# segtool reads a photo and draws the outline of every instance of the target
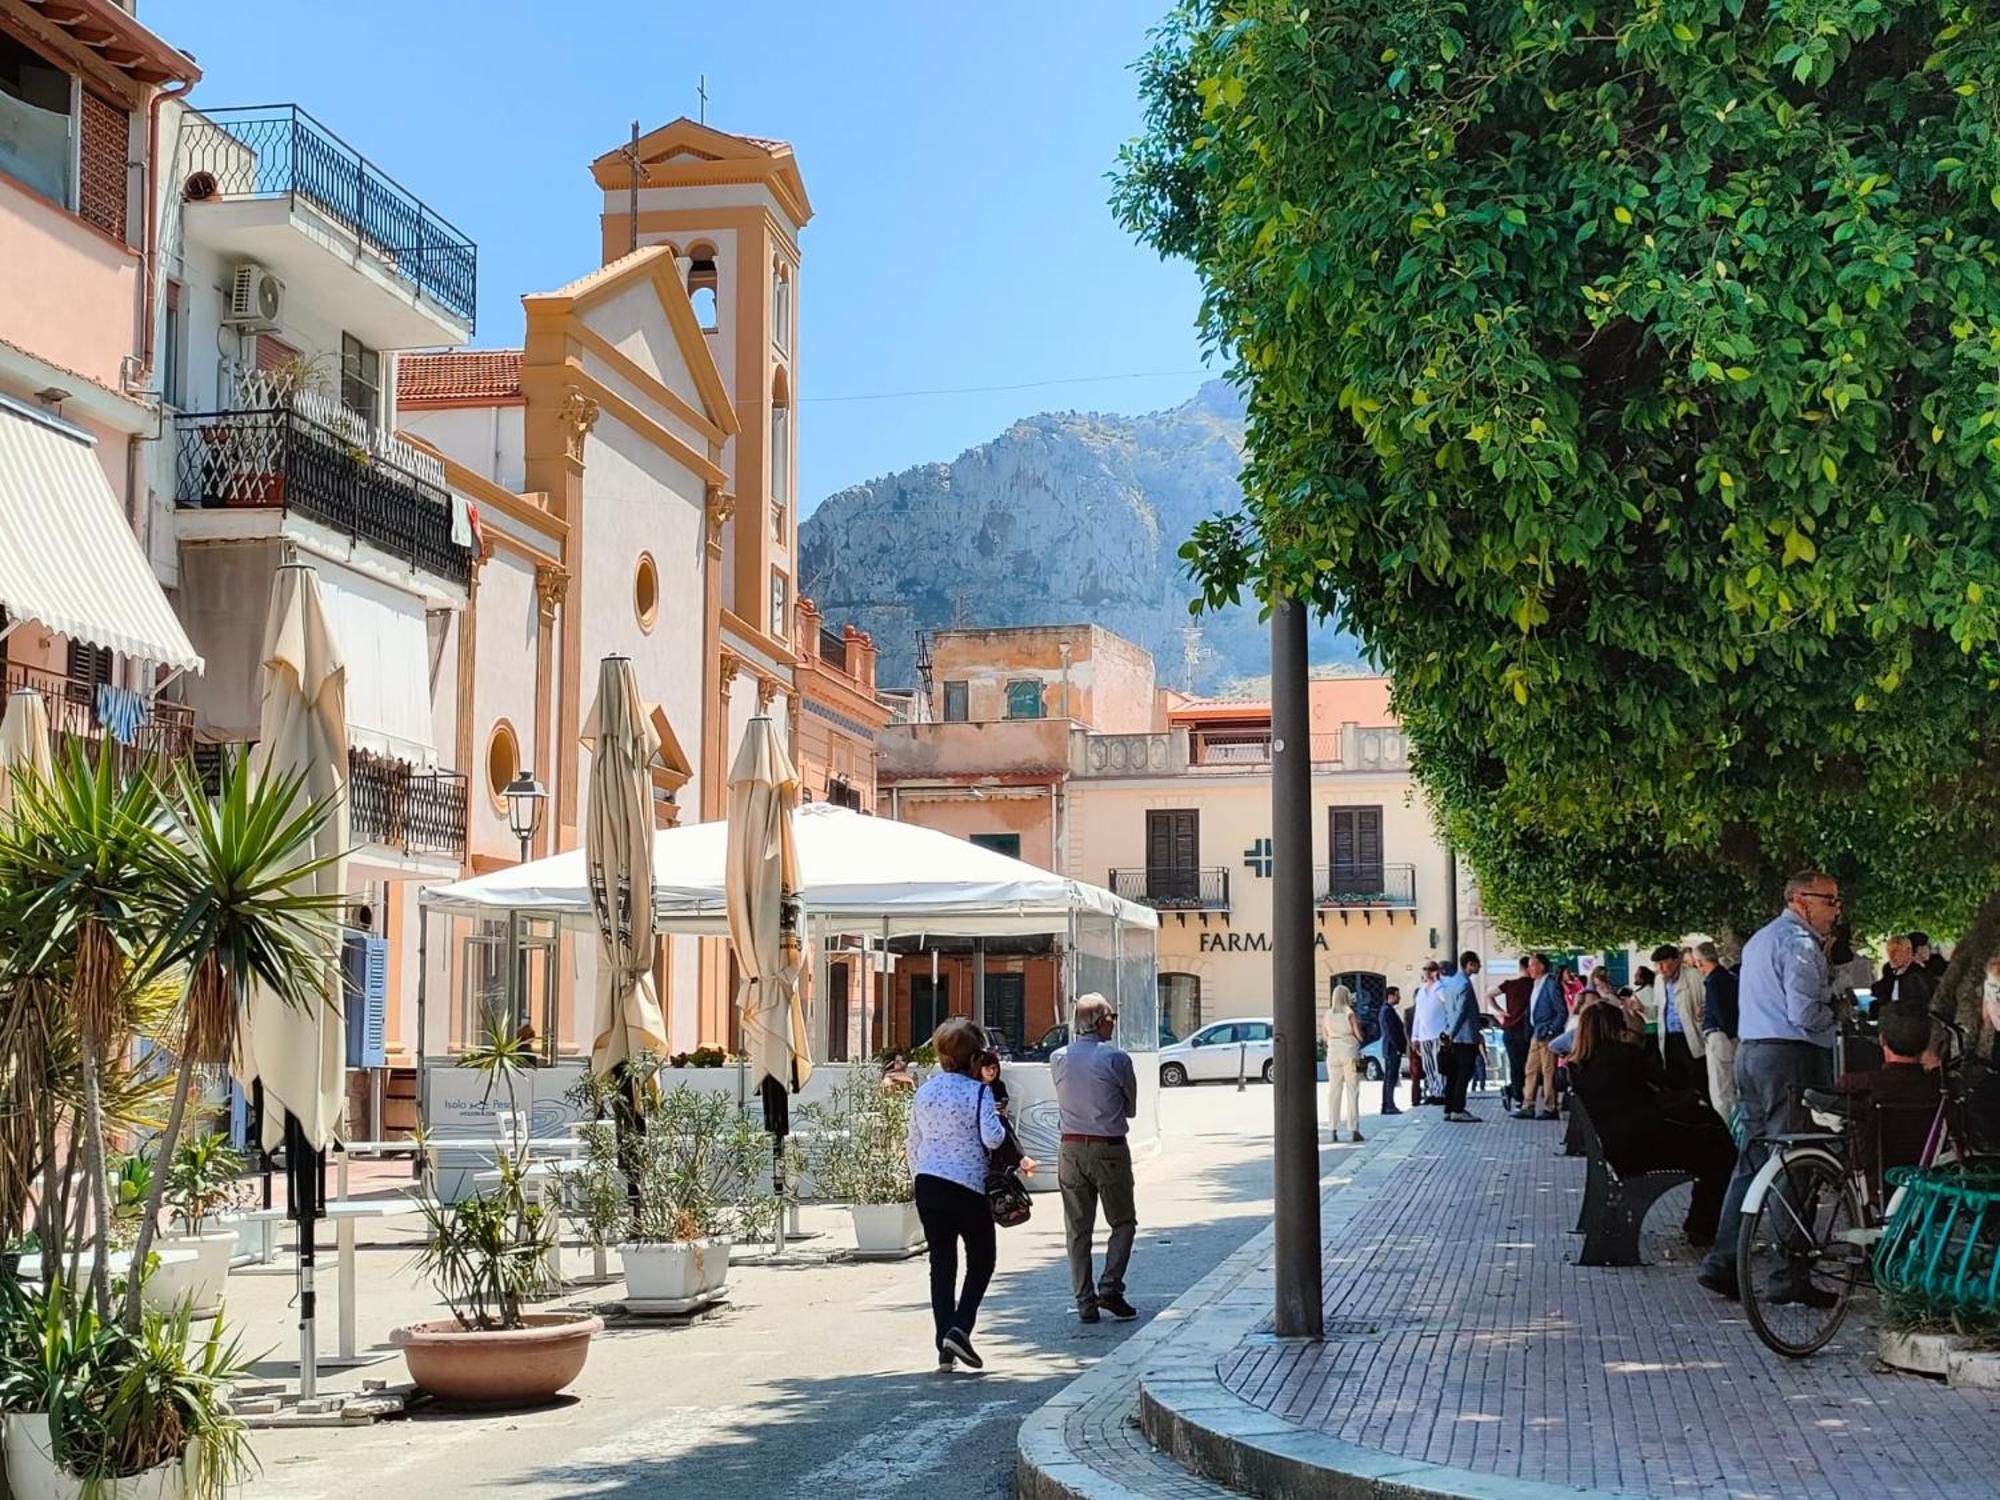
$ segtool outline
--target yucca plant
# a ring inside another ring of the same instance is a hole
[[[8,977],[16,984],[31,975],[60,1000],[79,1045],[80,1129],[85,1179],[93,1200],[97,1254],[92,1264],[90,1291],[100,1317],[108,1319],[110,1307],[106,1237],[111,1218],[104,1154],[106,1124],[103,1095],[107,1061],[121,1056],[133,1033],[132,1001],[146,976],[135,972],[136,959],[155,955],[145,881],[165,819],[158,788],[148,775],[122,775],[107,740],[94,759],[73,741],[46,778],[27,777],[18,785],[13,818],[0,828],[0,928],[12,936]]]
[[[175,767],[169,822],[153,839],[145,854],[147,912],[156,922],[162,954],[188,976],[175,1043],[180,1065],[159,1152],[162,1161],[173,1161],[197,1064],[227,1062],[235,1047],[253,986],[261,986],[284,1003],[307,1009],[324,1004],[331,973],[336,918],[346,905],[345,896],[313,892],[310,878],[339,857],[314,854],[332,811],[332,802],[303,797],[304,774],[276,775],[253,769],[247,756],[226,759],[215,798],[209,799],[189,764]],[[168,1175],[161,1172],[135,1248],[135,1259],[143,1260],[156,1233]],[[123,1321],[128,1332],[139,1329],[141,1290],[136,1279],[127,1288]]]

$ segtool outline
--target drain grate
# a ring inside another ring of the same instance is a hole
[[[1324,1326],[1324,1339],[1328,1341],[1379,1338],[1384,1333],[1381,1324],[1373,1319],[1326,1319]],[[1248,1346],[1272,1346],[1312,1342],[1308,1340],[1281,1337],[1266,1329],[1249,1334],[1243,1341]]]

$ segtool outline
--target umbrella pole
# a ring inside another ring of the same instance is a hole
[[[420,899],[418,903],[419,910],[417,1008],[416,1020],[417,1114],[418,1135],[420,1139],[428,1127],[428,1081],[425,1052],[427,1011],[427,949],[429,910]],[[428,1156],[426,1151],[419,1149],[413,1152],[413,1175],[421,1182],[427,1178]]]

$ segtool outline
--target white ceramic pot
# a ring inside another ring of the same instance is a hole
[[[925,1237],[914,1201],[889,1204],[855,1204],[850,1206],[857,1252],[863,1255],[901,1255],[923,1243]]]
[[[83,1481],[60,1467],[54,1457],[46,1413],[13,1413],[4,1418],[4,1440],[0,1440],[4,1452],[7,1481],[15,1500],[79,1500],[85,1487]],[[179,1463],[171,1463],[114,1482],[100,1490],[101,1500],[179,1500],[185,1491]]]
[[[688,1242],[662,1244],[640,1243],[618,1246],[628,1297],[636,1302],[667,1304],[690,1303],[720,1289],[727,1279],[731,1244],[729,1237],[714,1237]]]
[[[237,1244],[237,1232],[233,1226],[217,1226],[198,1235],[161,1235],[156,1243],[160,1249],[193,1252],[194,1263],[173,1279],[179,1289],[171,1300],[161,1293],[156,1301],[155,1286],[167,1272],[165,1264],[156,1270],[146,1287],[145,1298],[148,1304],[165,1310],[182,1298],[189,1300],[196,1316],[211,1317],[222,1306],[229,1269]]]

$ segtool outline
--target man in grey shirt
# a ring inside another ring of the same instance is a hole
[[[1058,1167],[1074,1293],[1081,1321],[1098,1323],[1101,1309],[1124,1321],[1138,1315],[1124,1296],[1125,1275],[1136,1231],[1133,1176],[1127,1124],[1137,1113],[1139,1091],[1131,1056],[1111,1043],[1117,1014],[1099,993],[1081,996],[1075,1007],[1071,1043],[1053,1054],[1051,1068],[1060,1111],[1061,1139]],[[1093,1281],[1092,1246],[1100,1200],[1110,1232],[1101,1276]]]
[[[1735,1075],[1744,1143],[1725,1198],[1717,1238],[1697,1274],[1701,1286],[1732,1300],[1738,1297],[1737,1251],[1743,1199],[1769,1152],[1757,1140],[1789,1131],[1797,1090],[1827,1087],[1832,1083],[1837,1022],[1830,1004],[1831,980],[1825,945],[1842,910],[1837,882],[1819,872],[1803,872],[1786,883],[1784,910],[1745,943],[1739,975],[1738,1034]],[[1765,1302],[1830,1305],[1834,1293],[1811,1282],[1809,1265],[1795,1261],[1775,1277]]]

